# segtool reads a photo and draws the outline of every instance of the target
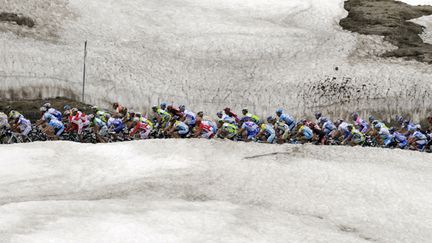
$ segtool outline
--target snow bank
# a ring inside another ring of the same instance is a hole
[[[432,5],[432,0],[398,0],[398,1],[407,3],[411,5]]]
[[[363,242],[367,241],[390,242],[426,242],[431,239],[432,199],[432,156],[424,153],[366,148],[327,147],[286,145],[279,146],[200,140],[154,140],[101,145],[92,145],[63,142],[36,143],[19,145],[0,146],[2,157],[0,163],[0,241],[5,242],[288,242]]]
[[[428,16],[424,16],[413,20],[411,21],[422,26],[424,26],[424,32],[421,36],[421,37],[425,43],[427,43],[432,44],[432,15]]]
[[[78,97],[81,93],[83,42],[88,39],[87,84],[86,102],[104,106],[116,100],[134,109],[143,109],[162,101],[183,103],[195,110],[204,110],[213,113],[228,105],[237,110],[246,107],[261,115],[282,106],[294,115],[310,114],[319,109],[336,117],[354,110],[393,113],[412,113],[417,116],[424,116],[431,105],[432,74],[429,66],[420,63],[378,59],[374,56],[393,47],[378,37],[364,36],[342,30],[337,22],[347,14],[343,7],[343,0],[293,0],[289,1],[227,0],[148,1],[128,0],[64,0],[14,1],[0,0],[3,11],[18,12],[36,19],[36,26],[33,30],[1,22],[0,51],[2,55],[0,62],[0,98],[26,98],[60,96]]]

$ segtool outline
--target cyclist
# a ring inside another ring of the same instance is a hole
[[[55,139],[59,139],[59,138],[64,131],[65,127],[64,124],[49,113],[47,113],[43,116],[45,117],[45,122],[48,126],[51,129],[44,129],[44,132],[48,135],[46,136],[51,137]]]
[[[267,117],[267,124],[265,123],[261,124],[259,134],[258,132],[257,138],[267,143],[274,143],[276,137],[276,133],[274,128],[272,124],[271,124],[273,120],[273,117],[269,116],[271,117]]]
[[[411,147],[411,149],[414,149],[423,152],[426,147],[426,146],[428,143],[427,136],[421,132],[421,129],[420,125],[417,125],[414,132],[412,134],[409,138],[409,143]]]
[[[188,135],[189,131],[189,126],[185,123],[182,121],[178,120],[178,118],[177,116],[173,116],[175,117],[171,118],[170,124],[165,130],[169,136],[170,136],[174,138],[184,138]]]
[[[297,132],[296,136],[297,140],[301,143],[311,142],[314,136],[312,129],[309,127],[305,125],[305,120],[301,120],[301,121],[297,123],[296,128],[297,126]]]
[[[243,119],[247,117],[252,118],[250,119],[254,122],[258,125],[260,124],[260,119],[259,117],[255,115],[250,113],[248,110],[248,108],[247,110],[246,108],[242,110],[242,113],[244,117],[240,120],[245,120]]]
[[[407,148],[408,144],[408,141],[406,136],[399,132],[397,132],[393,127],[389,129],[389,131],[393,138],[394,146],[396,146],[401,149],[403,149]]]
[[[10,127],[8,119],[8,117],[5,113],[1,112],[0,113],[0,131],[5,129],[9,129]]]
[[[90,122],[90,128],[91,126],[94,134],[95,134],[96,138],[99,142],[104,143],[108,142],[107,135],[108,137],[108,128],[106,123],[98,116],[91,114],[87,116]]]
[[[271,122],[270,122],[273,126],[275,130],[277,138],[277,142],[280,144],[284,143],[288,141],[290,137],[290,131],[289,126],[282,121],[273,118]]]
[[[240,120],[239,119],[237,115],[238,114],[234,114],[236,113],[232,112],[230,108],[226,107],[224,110],[224,113],[228,116],[234,118],[235,122],[238,123],[239,123]]]
[[[142,139],[148,139],[152,128],[149,124],[146,123],[141,121],[139,117],[135,117],[133,120],[132,125],[133,128],[132,129],[129,136],[134,137],[135,134],[139,134],[139,137]]]
[[[291,116],[283,112],[283,109],[280,108],[276,110],[276,114],[279,120],[285,122],[289,127],[292,133],[297,124],[296,123],[295,119]]]
[[[362,119],[360,117],[358,113],[357,112],[353,112],[355,113],[352,113],[352,119],[354,122],[354,124],[359,131],[364,134],[366,134],[369,130],[370,128],[368,123]]]
[[[256,137],[260,131],[260,127],[255,123],[250,119],[252,118],[246,118],[241,127],[239,131],[239,133],[243,138],[244,141],[248,142],[256,139]]]
[[[223,112],[217,112],[216,114],[219,119],[217,120],[222,120],[224,122],[231,123],[229,124],[237,125],[235,118],[234,118],[222,113]]]
[[[83,134],[83,129],[88,126],[90,125],[90,121],[87,118],[87,116],[76,108],[72,108],[71,111],[69,118],[69,120],[71,127],[66,130],[70,131],[76,131],[79,136],[80,141],[82,141]]]
[[[184,105],[180,105],[179,107],[179,111],[182,113],[182,117],[181,120],[187,125],[191,128],[195,126],[196,122],[196,115],[192,111],[186,110],[185,106]]]
[[[343,144],[347,144],[348,142],[351,146],[362,145],[363,145],[365,141],[365,137],[364,134],[357,129],[351,124],[349,124],[348,123],[347,128],[350,132],[349,136],[341,143]]]
[[[16,115],[12,116],[13,120],[13,127],[15,128],[19,128],[19,130],[23,139],[24,140],[28,139],[28,135],[32,130],[31,122],[22,115],[19,115],[17,118]]]
[[[214,137],[217,131],[215,130],[214,125],[210,122],[211,121],[198,119],[196,124],[196,128],[194,136],[195,138],[199,138],[198,137],[210,139]]]
[[[238,133],[238,127],[235,125],[228,122],[224,122],[223,120],[219,120],[218,122],[220,125],[220,126],[217,132],[218,137],[225,139],[226,138],[231,140],[235,140]]]
[[[153,106],[152,109],[153,112],[156,120],[157,122],[156,127],[159,128],[165,128],[169,122],[171,118],[171,115],[166,111],[156,106]]]

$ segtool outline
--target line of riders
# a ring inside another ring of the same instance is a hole
[[[163,103],[158,106],[153,106],[151,115],[147,116],[131,111],[117,103],[113,103],[113,112],[105,111],[94,106],[92,114],[86,114],[77,109],[67,105],[63,107],[63,113],[52,107],[50,103],[46,103],[40,109],[41,118],[34,125],[17,111],[11,110],[8,115],[0,111],[0,143],[10,143],[43,140],[70,140],[80,142],[102,143],[138,139],[163,138],[204,138],[208,139],[217,138],[248,142],[253,141],[265,143],[311,143],[323,145],[342,145],[396,148],[432,152],[432,131],[422,129],[420,125],[400,116],[395,117],[400,127],[388,127],[384,122],[377,119],[373,116],[369,116],[368,122],[364,120],[355,112],[351,114],[351,121],[338,120],[334,122],[324,116],[319,112],[315,113],[316,121],[306,120],[297,121],[281,109],[277,109],[274,116],[270,116],[264,121],[244,108],[241,117],[236,114],[229,108],[217,113],[216,121],[204,115],[202,111],[195,114],[183,105],[177,107]],[[432,129],[432,113],[428,118],[429,124]]]

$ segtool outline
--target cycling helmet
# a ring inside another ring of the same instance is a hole
[[[198,117],[203,117],[204,115],[203,111],[199,111],[197,114]]]
[[[415,129],[418,131],[419,130],[421,130],[421,126],[422,125],[419,124],[415,125]]]
[[[63,114],[63,115],[67,117],[68,116],[69,116],[71,112],[69,111],[71,110],[65,110]]]
[[[377,121],[376,120],[376,118],[372,115],[370,115],[369,118],[369,122]]]
[[[72,108],[71,111],[72,114],[78,112],[78,109],[76,108]]]
[[[120,105],[116,102],[114,103],[113,104],[113,108],[115,109]]]
[[[323,116],[320,120],[320,123],[324,123],[328,122],[328,118],[324,117]]]
[[[274,117],[270,116],[268,117],[267,118],[267,122],[270,122],[274,119],[272,118]]]
[[[185,110],[185,105],[180,105],[179,108],[180,111],[184,112]]]
[[[17,112],[18,111],[12,110],[9,112],[9,118],[13,118],[13,117]]]
[[[66,105],[62,108],[65,110],[70,110],[71,108],[71,106],[67,105]]]
[[[137,117],[134,117],[133,120],[134,123],[137,123],[141,120]]]
[[[88,116],[88,120],[93,120],[93,118],[95,118],[94,114],[89,114]]]
[[[381,128],[381,124],[376,120],[375,119],[372,123],[373,127],[377,128]]]
[[[283,109],[280,108],[276,110],[276,114],[282,114],[283,113]]]
[[[41,107],[40,108],[41,113],[42,112],[46,112],[47,110],[47,108],[43,106]]]
[[[218,112],[215,114],[219,117],[222,117],[223,113],[222,115],[222,112]]]
[[[356,120],[358,118],[359,114],[357,112],[353,112],[351,115],[351,117],[354,119],[352,120]]]
[[[98,106],[92,106],[92,110],[96,111],[96,112],[100,110]]]
[[[155,113],[157,111],[158,107],[159,106],[152,106],[152,109]]]
[[[314,117],[315,115],[316,120],[317,119],[321,118],[322,115],[321,112],[315,112]]]
[[[393,127],[392,126],[389,130],[390,134],[393,134],[395,132],[395,128]]]
[[[111,116],[108,112],[107,114],[106,112],[105,117],[107,120],[111,118]]]
[[[348,124],[347,127],[347,128],[350,132],[353,128],[353,125],[352,124]]]
[[[135,117],[139,117],[138,118],[142,117],[142,114],[140,112],[136,112],[135,115]]]
[[[229,113],[231,110],[231,109],[227,107],[225,108],[224,109],[225,113]]]
[[[244,108],[243,110],[242,108],[242,113],[245,114],[249,113],[248,112],[248,109]]]
[[[162,102],[160,105],[161,109],[165,109],[167,107],[167,103],[166,102]]]
[[[50,103],[46,103],[42,106],[45,107],[48,109],[51,108],[51,104]]]

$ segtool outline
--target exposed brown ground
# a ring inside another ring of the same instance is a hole
[[[86,104],[73,100],[67,98],[57,97],[58,98],[42,99],[27,100],[7,101],[0,101],[0,111],[7,113],[11,110],[16,110],[23,114],[25,117],[30,119],[31,121],[35,121],[40,118],[39,108],[44,104],[48,102],[55,108],[62,112],[65,105],[70,105],[71,107],[75,107],[88,114],[91,112],[91,105]]]
[[[393,0],[349,0],[345,2],[345,9],[349,12],[348,16],[340,21],[340,25],[345,29],[362,34],[369,35],[377,35],[384,36],[385,40],[398,47],[398,49],[385,53],[383,56],[388,57],[397,57],[409,60],[415,60],[427,63],[432,64],[432,45],[423,42],[419,35],[423,32],[423,27],[408,20],[421,17],[427,15],[432,15],[432,6],[414,6]]]

